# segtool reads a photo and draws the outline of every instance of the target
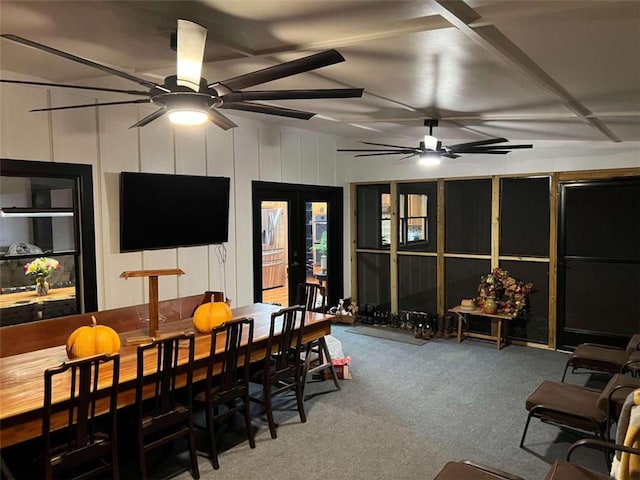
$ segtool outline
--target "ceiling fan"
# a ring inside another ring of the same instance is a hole
[[[145,97],[141,99],[35,109],[30,111],[48,111],[123,104],[155,104],[159,108],[130,127],[142,127],[168,113],[170,120],[174,123],[191,125],[204,123],[208,120],[225,130],[238,126],[218,110],[220,109],[239,110],[306,120],[313,117],[315,113],[258,103],[253,101],[344,98],[362,97],[363,89],[352,88],[295,90],[242,91],[246,88],[338,63],[346,60],[339,52],[332,49],[210,84],[201,75],[207,29],[191,21],[178,19],[176,40],[177,60],[177,74],[166,77],[162,85],[87,59],[11,34],[1,34],[2,38],[28,46],[83,64],[137,83],[149,91],[126,90],[54,83],[7,80],[0,79],[1,82],[112,92]]]
[[[446,146],[442,146],[441,142],[432,135],[432,128],[438,125],[438,119],[426,119],[423,124],[429,127],[429,134],[424,136],[424,140],[420,142],[418,147],[411,147],[368,142],[359,142],[364,144],[389,148],[383,149],[340,149],[336,151],[347,152],[366,152],[355,155],[357,157],[388,155],[406,155],[399,160],[407,159],[419,155],[419,163],[426,165],[439,165],[441,157],[458,158],[462,154],[506,154],[513,149],[525,149],[532,148],[532,144],[508,145],[496,145],[509,141],[505,138],[494,138]]]

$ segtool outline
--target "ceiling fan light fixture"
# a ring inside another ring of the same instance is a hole
[[[188,126],[203,125],[208,119],[208,114],[200,110],[195,110],[178,109],[169,112],[169,118],[170,122],[177,125]]]
[[[440,165],[441,161],[440,154],[437,152],[432,152],[426,151],[428,152],[423,152],[419,154],[418,164],[422,166],[436,166]]]
[[[431,135],[425,135],[424,138],[424,144],[425,148],[434,152],[438,150],[438,143],[439,143],[437,138]]]

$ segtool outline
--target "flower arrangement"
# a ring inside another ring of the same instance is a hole
[[[494,297],[498,305],[498,313],[518,316],[526,306],[528,296],[533,289],[533,283],[521,281],[510,276],[508,271],[496,267],[490,274],[481,277],[480,283],[478,287],[478,295],[476,302],[479,307],[483,308],[486,297]]]
[[[25,275],[31,275],[35,280],[44,279],[50,276],[52,272],[61,268],[61,264],[57,260],[50,258],[40,257],[24,265]]]

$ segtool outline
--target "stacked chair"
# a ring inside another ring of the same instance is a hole
[[[566,460],[556,460],[544,480],[596,480],[613,478],[576,464],[570,461],[574,450],[585,445],[602,449],[608,465],[611,459],[610,454],[615,451],[621,474],[620,479],[640,478],[640,395],[640,378],[635,378],[640,362],[640,333],[631,338],[625,350],[603,345],[589,344],[580,344],[567,360],[561,382],[544,380],[525,401],[525,407],[528,413],[520,444],[523,449],[527,432],[532,418],[538,418],[543,422],[588,432],[597,437],[584,439],[573,444],[569,449]],[[447,463],[434,480],[491,480],[523,480],[521,477],[487,466],[468,461]],[[602,391],[587,387],[564,383],[567,371],[570,367],[574,373],[578,369],[610,373],[611,377]],[[616,443],[609,441],[611,425],[617,421]],[[629,466],[638,465],[635,477],[628,477]],[[635,410],[635,416],[629,413]],[[635,375],[624,375],[629,372]]]
[[[636,467],[640,464],[636,458],[640,455],[640,451],[637,447],[640,440],[640,411],[634,411],[640,408],[640,390],[635,390],[628,395],[624,403],[623,414],[618,429],[616,443],[593,439],[583,439],[573,444],[569,449],[566,460],[556,460],[546,475],[544,480],[604,480],[638,478],[629,475],[632,470],[636,476],[640,474]],[[520,477],[494,468],[470,462],[448,462],[433,480],[525,480]],[[570,461],[574,451],[581,446],[589,446],[601,448],[605,451],[605,458],[608,458],[607,451],[613,451],[617,454],[614,463],[615,477],[599,473]]]

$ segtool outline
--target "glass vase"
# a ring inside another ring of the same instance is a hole
[[[42,277],[37,279],[36,280],[36,294],[39,296],[44,296],[48,294],[50,286],[48,281],[46,277]]]

